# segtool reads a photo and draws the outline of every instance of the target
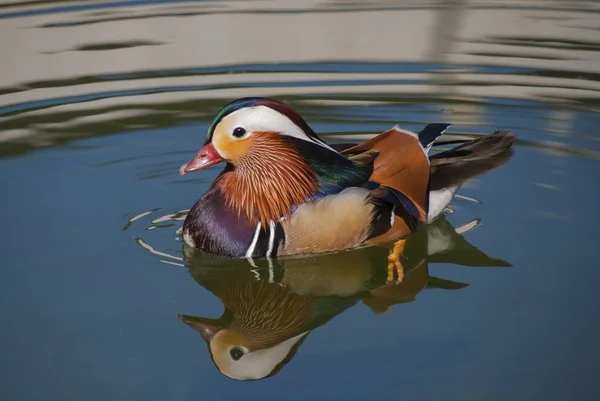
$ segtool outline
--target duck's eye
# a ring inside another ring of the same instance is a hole
[[[230,348],[229,354],[230,352],[231,357],[236,361],[240,359],[244,354],[244,352],[239,348],[235,347],[231,349]]]
[[[234,137],[240,138],[246,134],[246,130],[245,129],[241,127],[238,127],[234,129],[233,134]]]

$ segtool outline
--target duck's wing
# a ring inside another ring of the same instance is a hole
[[[393,241],[415,230],[419,223],[427,219],[428,193],[430,166],[426,151],[436,139],[448,128],[448,124],[431,124],[418,134],[395,127],[361,144],[349,147],[344,146],[343,154],[361,171],[368,169],[372,173],[362,185],[345,178],[340,169],[332,169],[344,180],[336,179],[335,184],[353,182],[352,186],[335,186],[336,192],[300,205],[288,219],[282,222],[285,233],[285,242],[279,250],[278,255],[326,252],[352,248],[362,245],[373,245]]]
[[[438,138],[445,133],[445,131],[452,125],[445,123],[433,123],[428,125],[421,131],[417,135],[421,144],[425,150],[426,154],[430,150],[432,146],[437,146],[441,142],[437,142]],[[328,145],[339,153],[344,153],[353,147],[356,147],[360,143],[352,142],[345,142],[341,143],[333,143]],[[442,144],[464,143],[472,140],[470,139],[457,139],[450,141],[446,141]]]
[[[449,125],[436,123],[427,125],[419,134],[410,131],[401,129],[397,126],[377,136],[358,145],[348,148],[343,151],[347,156],[358,158],[363,153],[376,153],[373,163],[373,170],[370,181],[378,184],[382,187],[388,189],[396,194],[400,194],[399,198],[407,198],[415,205],[419,213],[419,217],[422,221],[426,215],[428,199],[427,195],[430,175],[430,165],[427,153],[436,139],[448,129]],[[399,199],[400,203],[405,204],[404,199]]]
[[[373,228],[368,239],[368,244],[377,244],[391,241],[399,238],[415,230],[419,223],[427,220],[428,200],[428,190],[430,175],[430,165],[427,153],[434,141],[446,131],[450,124],[436,124],[427,125],[419,134],[395,127],[377,136],[358,145],[348,148],[343,151],[350,158],[362,158],[366,154],[373,155],[373,172],[370,178],[371,200],[380,216],[373,220]]]
[[[439,137],[443,135],[450,126],[450,124],[444,123],[433,123],[426,126],[423,130],[419,132],[418,137],[420,143],[423,148],[426,155]]]

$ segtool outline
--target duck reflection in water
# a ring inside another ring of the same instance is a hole
[[[421,226],[417,232],[408,237],[401,256],[401,269],[388,269],[389,248],[374,247],[313,257],[255,261],[220,257],[196,251],[189,247],[184,247],[185,258],[190,264],[190,272],[196,281],[219,298],[225,309],[221,317],[217,319],[180,314],[179,319],[201,334],[208,346],[211,357],[221,373],[233,379],[242,380],[263,379],[277,374],[293,357],[312,331],[325,324],[347,309],[361,302],[377,313],[388,311],[393,305],[412,302],[422,290],[432,288],[455,290],[463,288],[469,284],[440,279],[429,275],[429,263],[450,263],[468,266],[510,266],[508,262],[490,257],[469,243],[461,234],[477,226],[477,220],[455,229],[443,216],[430,224]]]

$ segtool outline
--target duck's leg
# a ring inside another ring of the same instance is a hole
[[[393,249],[388,256],[387,274],[388,272],[387,281],[388,283],[394,281],[394,271],[397,275],[396,283],[399,284],[403,279],[404,274],[402,265],[401,261],[401,257],[403,253],[406,242],[403,238],[394,243]]]

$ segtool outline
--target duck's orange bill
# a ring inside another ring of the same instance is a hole
[[[188,162],[180,167],[179,172],[181,176],[189,172],[200,170],[207,167],[214,165],[223,161],[222,157],[219,155],[211,143],[209,143],[200,149],[200,151]]]

